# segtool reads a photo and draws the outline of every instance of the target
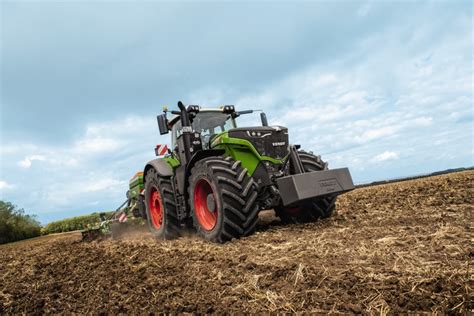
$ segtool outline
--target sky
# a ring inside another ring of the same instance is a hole
[[[288,126],[291,142],[322,156],[332,168],[348,166],[356,183],[400,177],[474,165],[473,94],[473,5],[470,1],[400,2],[377,1],[275,2],[42,1],[2,1],[0,5],[0,198],[15,204],[44,223],[58,219],[116,208],[123,202],[130,178],[154,157],[154,145],[169,143],[169,135],[159,136],[156,119],[164,104],[174,109],[178,100],[207,107],[234,104],[237,109],[264,109],[271,125]],[[241,116],[240,126],[259,123],[259,115]]]

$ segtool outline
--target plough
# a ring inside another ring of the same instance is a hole
[[[109,236],[113,238],[118,238],[122,233],[126,224],[130,219],[141,218],[146,218],[146,214],[143,196],[143,173],[138,171],[130,181],[129,188],[126,194],[127,198],[117,209],[110,214],[104,213],[100,213],[99,216],[100,222],[96,225],[85,229],[81,231],[83,241],[91,241],[101,237],[105,237]]]

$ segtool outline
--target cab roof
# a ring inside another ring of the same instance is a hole
[[[200,108],[199,111],[199,113],[204,112],[221,112],[221,113],[225,110],[222,108]],[[168,125],[171,127],[175,124],[176,124],[180,117],[179,115],[174,115],[169,121]]]

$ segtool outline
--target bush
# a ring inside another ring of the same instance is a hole
[[[47,234],[66,232],[78,230],[81,230],[98,225],[101,222],[99,213],[94,213],[87,215],[74,217],[49,223],[40,230],[43,235]],[[106,213],[107,217],[110,213]]]
[[[35,216],[25,214],[23,209],[18,209],[16,206],[9,202],[4,201],[0,201],[0,244],[39,236],[41,232],[41,227],[39,222],[35,218]]]

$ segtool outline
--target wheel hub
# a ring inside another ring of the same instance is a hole
[[[215,212],[216,210],[216,205],[214,197],[215,196],[211,193],[212,194],[208,194],[206,199],[207,205],[208,210],[211,212]]]
[[[157,188],[153,187],[150,194],[149,203],[151,221],[155,229],[160,229],[161,226],[163,222],[163,208],[161,196],[159,191]]]
[[[195,215],[202,229],[207,231],[211,231],[215,227],[217,223],[218,213],[218,206],[211,183],[205,178],[201,178],[196,182],[194,190],[194,209]]]

